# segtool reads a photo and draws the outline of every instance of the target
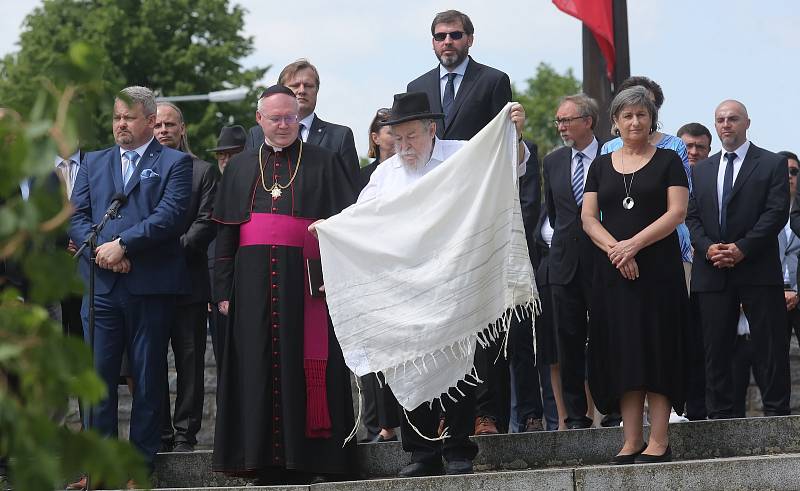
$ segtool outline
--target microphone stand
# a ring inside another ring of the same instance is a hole
[[[95,287],[97,238],[109,219],[117,218],[119,207],[108,210],[98,224],[92,225],[91,230],[82,244],[72,258],[79,259],[86,248],[88,247],[90,251],[90,257],[89,264],[90,270],[89,274],[88,303],[88,342],[91,352],[92,364],[94,368],[95,341],[94,337],[95,325]],[[89,430],[93,427],[93,408],[89,405],[84,429]],[[86,489],[92,489],[90,476],[87,472],[86,479]]]

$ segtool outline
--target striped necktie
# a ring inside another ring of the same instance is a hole
[[[582,206],[584,190],[584,169],[583,160],[585,156],[581,151],[576,154],[577,162],[572,177],[572,190],[578,207]]]
[[[59,165],[63,175],[66,187],[67,197],[70,198],[72,193],[73,188],[77,171],[77,166],[75,161],[70,159],[64,159]]]

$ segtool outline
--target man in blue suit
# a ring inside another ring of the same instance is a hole
[[[108,396],[94,408],[93,427],[103,435],[117,435],[117,385],[123,351],[128,353],[134,385],[129,441],[143,453],[150,466],[160,445],[161,410],[164,394],[168,329],[176,294],[189,293],[188,275],[183,252],[179,243],[190,198],[192,179],[192,161],[188,155],[161,145],[152,137],[157,110],[153,94],[148,88],[134,86],[123,89],[114,101],[113,132],[117,145],[104,150],[88,153],[78,173],[71,200],[75,210],[70,229],[71,240],[81,245],[94,223],[99,223],[117,193],[123,193],[127,198],[116,218],[109,221],[98,236],[96,249],[94,357],[96,369],[108,388]],[[80,271],[88,283],[90,255],[86,251],[80,261]],[[82,312],[84,331],[88,335],[88,296],[84,296]]]

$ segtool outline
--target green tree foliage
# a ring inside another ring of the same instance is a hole
[[[93,68],[106,90],[118,90],[129,85],[144,85],[165,96],[200,94],[241,86],[252,88],[248,98],[236,103],[183,102],[179,104],[187,121],[190,146],[200,157],[211,158],[203,150],[214,146],[221,127],[231,121],[248,127],[254,123],[254,104],[258,91],[254,85],[262,78],[268,67],[244,69],[239,62],[253,51],[252,38],[242,36],[245,10],[239,6],[231,6],[229,0],[46,0],[25,19],[17,53],[6,56],[0,63],[0,100],[5,107],[12,107],[24,115],[35,100],[40,85],[37,81],[67,52],[71,41],[81,39],[97,50],[98,55]],[[104,106],[83,120],[86,126],[81,146],[92,151],[112,144],[110,106]]]
[[[64,295],[82,291],[74,263],[65,251],[66,241],[63,234],[72,211],[63,188],[54,188],[53,155],[71,155],[79,138],[84,138],[93,116],[109,108],[114,92],[107,92],[108,84],[95,70],[105,53],[86,44],[75,44],[64,49],[66,55],[52,57],[47,72],[40,72],[27,90],[32,94],[29,107],[23,113],[0,107],[0,273],[0,456],[9,458],[11,486],[19,490],[49,490],[61,488],[64,482],[88,471],[94,482],[121,489],[129,479],[146,486],[148,477],[142,456],[126,442],[101,437],[93,431],[76,432],[54,422],[54,414],[64,413],[69,396],[78,397],[86,404],[97,403],[105,394],[105,386],[93,369],[90,351],[81,340],[63,337],[60,325],[53,321],[46,307],[56,305]],[[19,297],[24,293],[11,285],[12,269],[16,279],[25,278],[29,286],[24,303]],[[23,179],[31,179],[31,193],[26,201],[20,196],[19,184]]]
[[[526,112],[526,121],[524,133],[524,137],[533,141],[538,145],[540,158],[561,144],[561,140],[556,129],[552,123],[557,109],[559,99],[564,96],[581,92],[581,82],[575,78],[571,69],[567,70],[565,74],[560,74],[546,63],[540,63],[537,68],[535,77],[527,80],[527,88],[521,91],[513,87],[513,98],[522,104]]]

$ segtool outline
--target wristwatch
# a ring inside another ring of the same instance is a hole
[[[119,240],[119,244],[122,249],[124,254],[127,254],[127,245],[124,240],[120,237],[117,239]]]

